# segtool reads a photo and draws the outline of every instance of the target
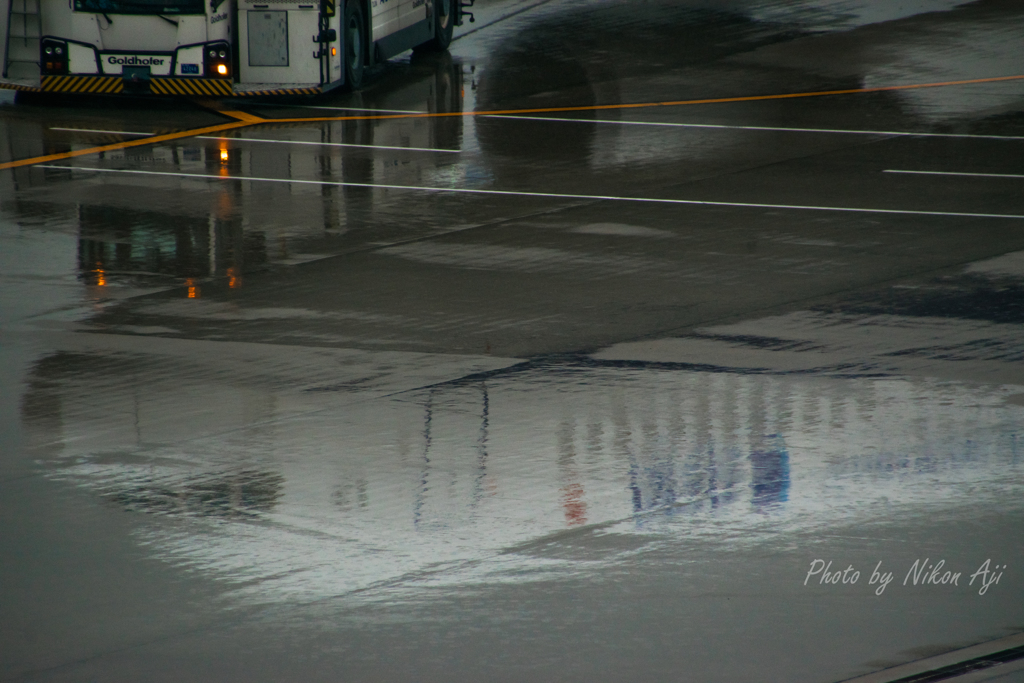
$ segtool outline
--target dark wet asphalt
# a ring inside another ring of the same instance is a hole
[[[0,558],[0,680],[432,681],[837,681],[1024,630],[1024,80],[819,97],[518,115],[272,124],[0,172]],[[480,2],[448,56],[400,58],[380,68],[364,91],[311,101],[242,103],[238,108],[265,118],[329,116],[375,111],[450,112],[658,102],[931,83],[1023,74],[1019,2],[529,2]],[[226,120],[194,103],[91,100],[8,103],[0,108],[0,163]],[[806,574],[818,558],[860,579],[832,586]],[[914,562],[938,569],[934,585],[905,579]],[[992,584],[968,583],[988,559]],[[870,575],[895,575],[879,596]]]

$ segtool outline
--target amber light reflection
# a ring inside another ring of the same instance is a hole
[[[221,141],[219,144],[219,154],[221,166],[219,173],[219,175],[226,177],[229,173],[229,169],[227,167],[229,160],[229,153],[227,141]]]
[[[229,288],[239,288],[242,283],[242,279],[235,267],[229,267],[226,272],[229,279]]]
[[[106,286],[107,282],[105,276],[105,271],[101,268],[97,268],[95,271],[97,275],[97,283],[96,281],[97,286]]]
[[[186,280],[186,286],[188,287],[188,291],[187,298],[200,298],[200,289],[195,283],[193,279],[190,278]]]

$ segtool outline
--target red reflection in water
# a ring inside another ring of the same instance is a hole
[[[562,488],[562,505],[565,511],[566,522],[570,526],[585,524],[587,520],[586,516],[587,504],[582,500],[584,493],[584,487],[580,484],[571,484]]]

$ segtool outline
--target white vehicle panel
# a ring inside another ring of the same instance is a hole
[[[204,62],[202,46],[195,46],[181,49],[177,52],[176,69],[176,75],[182,76],[191,75],[195,75],[197,71],[186,71],[182,68],[187,65],[197,70],[202,73]]]
[[[95,74],[99,73],[96,57],[96,53],[92,48],[82,45],[74,43],[68,43],[69,70],[71,74]]]
[[[320,63],[313,56],[318,46],[311,38],[318,33],[318,12],[314,4],[296,7],[279,4],[270,8],[243,1],[238,23],[240,62],[240,82],[245,83],[263,83],[274,84],[297,83],[307,84],[320,82]]]
[[[373,39],[378,40],[396,32],[426,18],[426,11],[425,0],[371,0],[371,11],[373,31]]]
[[[411,0],[400,5],[400,18],[399,20],[400,28],[405,28],[426,19],[426,5],[425,0]]]
[[[78,41],[92,44],[99,48],[102,48],[102,43],[97,15],[91,13],[73,12],[71,15],[71,34],[69,37]]]

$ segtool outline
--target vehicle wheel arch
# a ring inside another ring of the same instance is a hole
[[[368,57],[371,53],[369,47],[371,43],[370,34],[372,23],[368,15],[368,0],[348,0],[342,4],[341,18],[339,25],[343,40],[342,46],[343,54],[343,67],[345,78],[344,89],[351,91],[359,89],[362,85],[365,72],[371,63]],[[353,46],[354,41],[350,28],[352,19],[356,19],[355,30],[358,35],[357,50]],[[357,63],[359,68],[352,67]]]

